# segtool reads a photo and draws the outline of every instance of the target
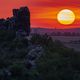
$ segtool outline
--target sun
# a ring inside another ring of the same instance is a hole
[[[72,10],[66,9],[64,9],[60,11],[57,15],[57,19],[59,23],[66,25],[72,24],[75,20],[75,14]]]

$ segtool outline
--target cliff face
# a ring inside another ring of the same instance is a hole
[[[4,29],[11,30],[19,31],[20,30],[27,33],[27,37],[29,35],[30,31],[30,12],[28,8],[29,7],[22,7],[19,9],[13,9],[13,16],[9,18],[5,19],[0,19],[0,29]]]

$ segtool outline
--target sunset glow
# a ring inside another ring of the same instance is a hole
[[[11,12],[13,8],[18,8],[22,6],[28,6],[30,10],[31,14],[31,27],[46,28],[58,28],[62,29],[67,28],[80,28],[80,0],[0,0],[0,18],[6,18],[10,16],[12,16],[12,12]],[[75,21],[73,21],[75,22],[69,25],[64,25],[59,23],[57,19],[57,15],[59,12],[60,11],[64,9],[68,9],[74,12],[76,17]]]

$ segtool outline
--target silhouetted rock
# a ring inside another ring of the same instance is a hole
[[[19,9],[13,9],[13,16],[15,19],[15,25],[17,30],[21,29],[22,30],[27,32],[27,35],[29,35],[30,31],[30,13],[28,8],[26,7],[22,7]]]
[[[28,36],[30,32],[30,13],[28,7],[22,7],[19,9],[13,9],[13,16],[9,18],[5,19],[0,19],[0,29],[12,30],[17,31],[22,30],[22,32],[25,32],[26,36]]]

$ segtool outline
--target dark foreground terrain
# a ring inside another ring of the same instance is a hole
[[[64,46],[61,42],[57,40],[53,41],[52,38],[45,34],[46,35],[43,35],[33,34],[31,38],[28,41],[28,39],[24,37],[20,37],[16,36],[15,32],[11,31],[0,30],[0,80],[80,80],[80,52],[77,52],[72,49],[70,49]]]

